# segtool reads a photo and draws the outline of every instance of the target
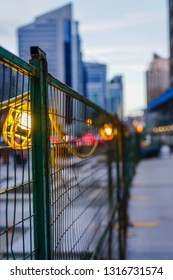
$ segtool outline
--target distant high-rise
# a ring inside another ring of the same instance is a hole
[[[83,74],[81,48],[80,37],[78,31],[78,22],[73,21],[72,12],[72,4],[67,5],[53,11],[40,16],[36,18],[34,22],[18,29],[18,34],[19,56],[24,59],[29,59],[30,55],[30,46],[38,46],[45,51],[47,55],[48,65],[48,71],[62,82],[68,85],[82,94],[83,87],[82,72]]]
[[[82,59],[81,44],[81,39],[79,35],[79,24],[78,22],[74,22],[73,24],[72,33],[72,63],[73,67],[72,76],[72,83],[73,89],[77,90],[79,93],[84,95],[84,86],[85,88],[84,81],[84,67]]]
[[[153,100],[158,97],[166,90],[169,88],[170,80],[169,63],[169,59],[166,59],[161,57],[156,54],[154,54],[153,57],[153,59],[149,66],[149,68],[146,73],[147,93],[147,104],[148,104]]]
[[[0,77],[2,77],[2,79],[0,83],[0,103],[8,99],[12,98],[18,94],[20,94],[19,95],[23,93],[23,87],[20,87],[18,82],[22,80],[22,74],[10,69],[9,67],[2,64],[0,64]]]
[[[105,105],[106,95],[106,65],[104,64],[95,63],[89,62],[85,62],[84,65],[85,69],[85,73],[86,91],[86,97],[90,100],[95,103],[99,106],[105,109],[106,109],[106,103]]]
[[[121,119],[123,116],[123,77],[120,75],[116,75],[111,81],[107,83],[107,90],[106,107],[107,111],[113,114],[117,114]]]

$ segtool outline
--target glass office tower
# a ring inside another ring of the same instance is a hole
[[[107,83],[107,94],[106,107],[107,111],[108,111],[113,114],[117,114],[119,118],[123,118],[123,76],[119,75],[116,75],[111,81]]]
[[[72,4],[68,4],[51,12],[47,13],[36,18],[34,22],[28,25],[22,27],[18,29],[18,38],[19,56],[25,60],[29,60],[30,56],[30,46],[39,46],[47,54],[48,66],[48,71],[62,82],[68,85],[78,91],[82,94],[83,85],[83,81],[78,73],[82,73],[82,60],[80,38],[77,26],[79,25],[73,20],[72,11]]]
[[[105,105],[106,95],[106,66],[105,64],[93,63],[91,62],[87,62],[84,64],[85,68],[85,72],[86,92],[86,97],[99,106],[105,109],[106,109]]]

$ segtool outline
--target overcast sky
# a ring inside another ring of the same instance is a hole
[[[120,74],[124,75],[124,108],[127,115],[133,113],[138,109],[144,108],[146,104],[146,96],[145,71],[152,59],[153,53],[156,53],[164,57],[168,57],[169,53],[168,26],[168,13],[167,0],[73,0],[71,1],[61,0],[0,0],[0,45],[18,55],[17,36],[17,28],[30,23],[38,16],[70,2],[73,2],[73,15],[74,19],[79,21],[80,25],[80,33],[82,41],[82,50],[84,59],[107,64],[107,78],[110,79],[115,75]]]

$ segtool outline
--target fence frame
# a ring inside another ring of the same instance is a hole
[[[69,96],[71,96],[84,103],[101,112],[110,118],[119,131],[114,141],[114,145],[116,153],[116,165],[117,179],[116,186],[113,185],[111,176],[112,172],[111,159],[108,151],[108,160],[107,164],[108,168],[108,175],[110,190],[109,196],[110,202],[110,208],[111,212],[109,221],[99,241],[92,259],[96,258],[97,251],[100,251],[100,246],[110,228],[112,231],[114,226],[112,222],[117,210],[118,215],[118,259],[125,259],[126,243],[126,233],[128,224],[127,215],[127,208],[129,188],[131,177],[129,181],[129,172],[131,168],[135,168],[129,162],[129,143],[125,133],[126,128],[117,117],[110,114],[93,103],[83,97],[76,92],[53,77],[48,73],[46,55],[39,47],[34,46],[30,48],[31,56],[30,64],[29,64],[2,48],[0,48],[0,57],[2,62],[13,69],[25,74],[30,77],[31,89],[30,95],[31,101],[31,114],[33,122],[32,129],[32,148],[33,191],[34,221],[35,259],[48,260],[52,258],[52,251],[51,240],[52,236],[50,224],[51,211],[50,206],[50,154],[48,104],[48,84],[55,86],[63,91]],[[111,245],[112,241],[112,234],[110,230],[109,239],[109,255],[111,259],[112,249]],[[115,189],[117,194],[117,203],[111,199],[111,195],[112,189]],[[122,172],[120,169],[120,159],[122,156]]]
[[[33,161],[33,171],[34,183],[33,187],[34,195],[34,211],[37,213],[34,227],[35,247],[40,249],[36,251],[36,259],[51,259],[50,239],[51,235],[50,230],[50,226],[49,222],[50,218],[50,181],[49,177],[50,169],[49,170],[50,162],[50,156],[49,133],[48,106],[47,83],[47,66],[46,55],[43,51],[36,47],[31,47],[31,58],[30,63],[34,66],[39,70],[39,79],[32,79],[31,90],[31,104],[33,108],[31,107],[33,123],[32,132],[32,140],[34,149],[32,149],[33,155],[32,157]]]

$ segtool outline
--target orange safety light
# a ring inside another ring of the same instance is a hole
[[[136,132],[141,133],[144,131],[144,127],[142,125],[138,125],[136,128]]]
[[[103,128],[100,130],[100,134],[103,140],[108,141],[112,140],[117,133],[117,129],[113,128],[112,124],[104,124]]]
[[[10,107],[8,114],[4,123],[2,133],[5,141],[11,148],[16,150],[20,149],[25,150],[31,148],[31,117],[30,102],[26,101],[20,101]]]

